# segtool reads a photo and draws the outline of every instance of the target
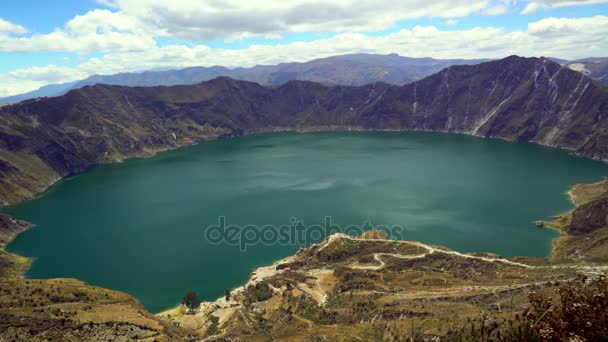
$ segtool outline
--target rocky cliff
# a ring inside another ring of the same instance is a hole
[[[203,140],[270,130],[352,129],[375,130],[427,130],[453,132],[525,142],[532,142],[571,150],[589,157],[608,159],[608,94],[602,86],[582,74],[544,58],[522,58],[513,56],[504,59],[470,66],[452,66],[422,80],[401,86],[376,83],[358,87],[329,86],[303,81],[291,81],[279,87],[265,87],[256,83],[219,78],[204,83],[188,86],[134,88],[103,85],[91,86],[72,91],[61,97],[33,100],[0,108],[0,197],[2,204],[15,203],[33,196],[61,177],[84,170],[97,163],[113,162],[136,156],[147,156],[161,150],[173,148]]]

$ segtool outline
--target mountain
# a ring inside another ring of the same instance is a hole
[[[546,57],[550,60],[559,64],[567,64],[569,61],[568,60],[552,57]]]
[[[290,80],[305,80],[317,82],[329,85],[362,85],[375,82],[382,82],[400,85],[420,79],[451,65],[476,64],[488,60],[464,60],[460,59],[448,60],[438,60],[430,58],[412,58],[404,57],[394,54],[386,55],[364,54],[351,54],[318,59],[303,63],[287,63],[271,66],[257,66],[250,68],[239,68],[231,69],[219,66],[207,67],[193,67],[177,70],[147,71],[139,73],[122,73],[114,75],[93,75],[83,80],[65,84],[45,86],[35,91],[24,94],[6,98],[0,98],[0,104],[16,103],[31,98],[58,96],[65,94],[69,90],[81,88],[87,85],[103,84],[133,86],[157,86],[188,85],[210,80],[222,76],[251,81],[266,85],[280,85]]]
[[[464,60],[460,59],[444,60],[438,60],[430,58],[413,58],[403,57],[396,54],[383,55],[367,54],[351,54],[318,59],[304,63],[287,63],[272,67],[259,66],[243,70],[237,75],[226,75],[233,78],[252,81],[265,85],[280,85],[292,80],[300,80],[311,81],[328,85],[363,85],[375,82],[381,82],[398,85],[412,82],[423,78],[451,65],[478,64],[488,60]]]
[[[229,69],[218,65],[213,67],[193,67],[177,70],[147,71],[139,73],[121,73],[113,75],[94,75],[80,81],[74,83],[71,89],[78,89],[89,85],[102,84],[132,86],[157,86],[161,85],[165,86],[194,84],[224,76],[236,77],[240,69]]]
[[[572,69],[580,72],[598,81],[604,85],[608,87],[608,58],[587,58],[566,63],[567,66]]]
[[[256,83],[221,77],[204,83],[166,87],[131,87],[102,85],[88,86],[70,92],[60,97],[32,100],[0,108],[0,194],[5,204],[15,203],[33,196],[61,177],[85,170],[95,164],[119,161],[130,157],[151,155],[159,151],[190,144],[202,140],[273,130],[340,130],[345,129],[368,130],[422,130],[451,132],[523,142],[531,142],[567,149],[588,157],[608,159],[608,94],[604,88],[586,76],[544,58],[524,58],[513,56],[500,60],[474,65],[452,66],[422,80],[400,86],[378,83],[361,86],[329,86],[307,81],[290,81],[280,86],[266,87]]]
[[[17,103],[25,100],[34,98],[43,97],[48,97],[60,95],[64,94],[75,86],[77,82],[69,82],[67,83],[46,85],[36,90],[22,94],[8,97],[0,98],[0,105],[5,104]]]

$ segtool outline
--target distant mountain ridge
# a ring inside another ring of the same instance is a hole
[[[11,104],[34,98],[45,97],[51,97],[65,94],[75,86],[79,82],[75,81],[66,83],[46,85],[36,90],[22,94],[1,98],[0,99],[0,105],[5,104]]]
[[[597,81],[606,86],[608,86],[608,58],[588,58],[584,59],[571,61],[563,64],[567,65],[571,69],[582,73]]]
[[[264,131],[285,130],[420,130],[451,132],[523,142],[531,142],[567,149],[588,157],[608,160],[608,91],[587,76],[544,58],[524,58],[513,56],[500,60],[474,65],[452,66],[422,80],[400,86],[378,83],[361,86],[328,86],[308,81],[290,81],[280,86],[266,87],[257,83],[222,77],[198,84],[167,87],[132,87],[103,85],[87,86],[58,97],[26,101],[19,104],[0,107],[0,197],[6,205],[32,197],[63,176],[85,170],[95,164],[119,161],[130,157],[151,155],[159,151],[191,144],[197,141]]]
[[[477,64],[488,61],[488,59],[452,59],[444,60],[429,58],[412,58],[391,54],[385,55],[360,53],[334,56],[317,59],[302,63],[283,63],[276,65],[260,65],[249,68],[227,68],[222,66],[202,67],[191,67],[180,69],[135,72],[110,75],[93,75],[83,80],[60,84],[47,85],[37,90],[23,94],[0,98],[0,104],[11,104],[34,98],[60,96],[71,90],[81,88],[88,85],[102,84],[132,86],[166,86],[195,84],[223,76],[235,79],[256,82],[262,85],[277,86],[292,80],[301,80],[317,82],[327,85],[364,85],[369,83],[378,82],[400,85],[416,81],[453,65]],[[608,87],[608,58],[590,58],[573,61],[556,58],[548,58],[553,61],[585,74]]]
[[[93,75],[83,80],[62,84],[45,86],[37,90],[23,94],[4,98],[0,98],[0,104],[10,104],[33,98],[60,96],[71,90],[81,88],[87,85],[104,84],[130,86],[166,86],[195,84],[222,76],[255,82],[265,85],[275,86],[283,84],[291,80],[301,80],[312,81],[329,85],[362,85],[375,82],[382,82],[399,85],[421,79],[451,65],[472,64],[477,64],[488,60],[484,59],[475,59],[471,60],[459,59],[441,60],[430,58],[414,58],[404,57],[394,54],[385,55],[365,54],[350,54],[317,59],[302,63],[284,63],[276,65],[261,65],[248,68],[236,68],[232,69],[221,66],[203,67],[192,67],[174,70],[148,71],[133,73],[121,73],[113,75]]]

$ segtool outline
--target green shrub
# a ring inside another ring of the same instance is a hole
[[[468,326],[448,334],[447,340],[454,341],[594,341],[608,341],[608,278],[603,275],[593,279],[581,275],[575,280],[561,286],[557,289],[555,298],[533,292],[529,296],[529,306],[522,315],[516,315],[514,319],[504,322],[492,322],[484,318],[475,322],[471,322]]]
[[[273,292],[269,284],[266,280],[262,280],[264,281],[259,282],[254,285],[251,285],[247,287],[245,295],[247,301],[251,303],[264,301],[269,299],[273,296]]]

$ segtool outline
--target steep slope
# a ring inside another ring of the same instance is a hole
[[[581,72],[590,77],[596,80],[606,86],[608,86],[608,58],[588,58],[579,60],[567,62],[566,64],[570,69]]]
[[[204,67],[193,67],[176,70],[154,71],[147,71],[139,73],[121,73],[113,75],[93,75],[83,80],[67,84],[49,85],[29,93],[0,99],[0,104],[9,104],[29,99],[48,96],[60,96],[73,89],[78,89],[88,85],[103,84],[131,86],[155,86],[190,85],[213,79],[222,76],[251,81],[266,85],[280,85],[292,80],[305,80],[317,82],[329,85],[361,85],[374,82],[384,82],[394,84],[403,84],[420,79],[451,65],[470,64],[476,64],[488,60],[440,60],[429,58],[412,58],[404,57],[394,54],[387,55],[365,54],[350,54],[318,59],[302,63],[285,63],[277,65],[265,65],[248,68],[238,68],[230,69],[222,66]]]
[[[160,150],[191,144],[198,140],[280,129],[299,130],[359,129],[374,130],[382,129],[446,131],[526,142],[532,142],[568,149],[589,157],[608,159],[608,95],[604,89],[586,76],[543,58],[522,58],[514,56],[501,60],[470,66],[453,66],[420,81],[401,86],[378,83],[358,87],[329,86],[303,81],[291,81],[279,87],[265,87],[255,83],[222,78],[191,86],[135,88],[101,85],[74,90],[61,97],[37,100],[0,108],[0,196],[5,203],[14,203],[32,196],[60,177],[84,170],[94,164],[122,160],[129,157],[150,155]]]

